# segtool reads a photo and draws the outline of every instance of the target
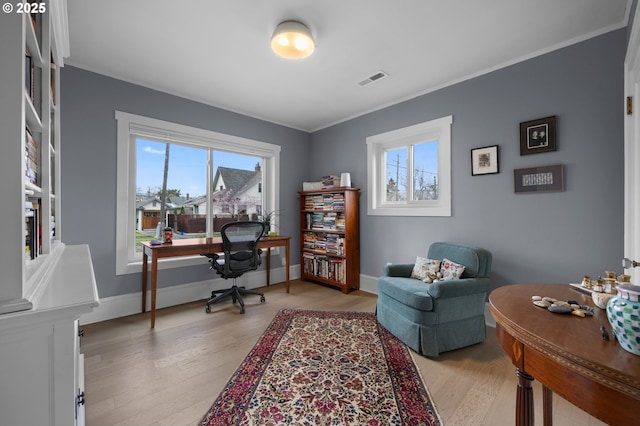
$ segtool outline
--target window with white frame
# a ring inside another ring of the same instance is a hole
[[[174,239],[212,236],[218,221],[228,219],[259,219],[262,212],[278,210],[278,194],[280,146],[127,113],[116,111],[118,134],[116,264],[116,274],[140,272],[142,256],[141,242],[156,239],[158,226],[168,225],[174,229]],[[202,262],[198,259],[180,258],[165,259],[159,268],[185,266]]]
[[[368,176],[368,215],[405,216],[451,216],[451,133],[452,115],[434,120],[376,135],[367,138]]]

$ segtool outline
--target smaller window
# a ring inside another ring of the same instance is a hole
[[[407,216],[451,216],[451,133],[452,115],[438,119],[373,136],[367,138],[368,168],[368,215]]]

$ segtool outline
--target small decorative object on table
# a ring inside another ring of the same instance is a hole
[[[624,284],[617,286],[618,295],[610,300],[607,305],[607,317],[612,327],[614,333],[622,348],[636,355],[640,355],[640,286]]]
[[[561,314],[570,314],[581,317],[593,316],[594,312],[592,307],[585,305],[581,305],[574,301],[561,301],[551,297],[534,296],[531,298],[534,305],[540,307],[548,309],[551,312]]]
[[[173,235],[173,231],[171,227],[165,227],[163,233],[163,239],[164,243],[172,243]]]
[[[615,297],[617,293],[616,287],[620,284],[624,284],[629,276],[625,275],[616,276],[615,271],[605,271],[605,277],[599,276],[598,279],[591,279],[586,274],[583,278],[580,284],[570,284],[573,286],[581,289],[591,294],[592,299],[596,306],[602,309],[606,309],[608,301]]]
[[[277,211],[272,211],[264,214],[260,216],[260,220],[263,224],[264,225],[264,229],[263,236],[269,236],[270,232],[272,232],[271,230],[272,224],[273,222],[274,228],[277,227],[275,223],[275,219],[278,214]]]
[[[351,186],[351,176],[349,172],[343,172],[342,174],[341,172],[340,185],[342,187],[350,188]]]
[[[591,294],[594,304],[601,309],[606,309],[607,304],[612,298],[616,296],[616,294],[615,293],[611,293],[599,292],[593,291]]]

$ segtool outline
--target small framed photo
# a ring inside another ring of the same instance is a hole
[[[549,166],[544,166],[519,169],[514,169],[514,189],[516,193],[546,192],[557,191],[564,191],[564,165],[553,165]]]
[[[520,154],[525,155],[556,150],[556,115],[535,120],[520,123]]]
[[[499,173],[498,145],[497,145],[473,149],[471,151],[471,164],[472,176]]]

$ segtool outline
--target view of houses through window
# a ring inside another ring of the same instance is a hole
[[[433,200],[438,200],[438,140],[418,143],[407,146],[395,147],[384,150],[384,162],[386,170],[386,202]],[[414,188],[410,192],[409,188]]]
[[[207,232],[207,221],[210,221],[211,231],[216,233],[225,222],[240,220],[260,220],[263,213],[262,169],[263,158],[184,144],[157,141],[136,137],[136,221],[136,252],[141,252],[141,242],[158,238],[158,229],[166,225],[173,229],[175,239],[183,238],[204,237]],[[207,183],[207,168],[211,161],[211,183]]]

